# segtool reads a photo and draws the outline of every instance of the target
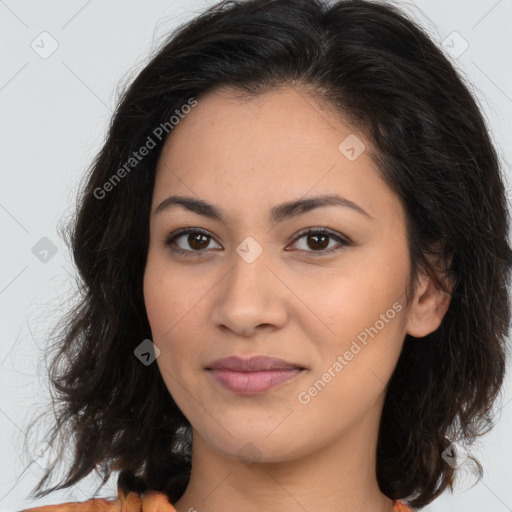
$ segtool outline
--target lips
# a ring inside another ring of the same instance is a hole
[[[249,358],[243,358],[236,356],[225,357],[214,361],[208,365],[207,369],[216,370],[229,370],[241,372],[279,370],[304,369],[299,365],[287,362],[281,359],[265,356],[253,356]]]
[[[255,356],[248,358],[243,358],[235,356],[219,359],[212,362],[206,368],[218,384],[234,393],[245,395],[260,394],[268,391],[272,388],[280,384],[291,381],[306,370],[302,366],[276,358],[265,356]]]

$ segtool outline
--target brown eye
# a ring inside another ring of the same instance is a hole
[[[192,229],[188,228],[179,230],[167,238],[165,242],[165,246],[170,246],[173,251],[186,255],[194,255],[194,253],[199,254],[205,250],[213,239],[209,233],[203,230],[196,228]],[[183,240],[180,245],[175,242]],[[173,246],[178,245],[178,248]]]
[[[329,254],[351,244],[351,242],[344,238],[324,228],[318,228],[316,229],[311,229],[299,235],[296,239],[295,243],[303,239],[307,240],[301,249],[309,253]],[[331,240],[334,240],[338,242],[338,246],[330,247],[329,246]]]
[[[204,249],[207,247],[208,243],[208,237],[202,234],[189,234],[187,237],[187,241],[192,248],[198,250]]]
[[[326,249],[329,244],[329,239],[330,239],[329,235],[321,234],[313,234],[311,235],[307,235],[308,246],[312,248],[313,249]]]
[[[304,238],[306,241],[302,248],[298,247],[301,251],[320,256],[330,254],[352,244],[349,240],[325,228],[317,228],[304,231],[295,239],[295,244]],[[210,243],[214,239],[208,232],[198,228],[183,228],[172,234],[165,241],[165,246],[170,246],[172,251],[187,256],[199,256],[207,250]],[[339,242],[331,246],[331,241]],[[184,240],[180,244],[176,243],[180,240]]]

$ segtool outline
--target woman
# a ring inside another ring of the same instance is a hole
[[[323,3],[318,0],[252,0],[222,2],[174,32],[123,95],[104,145],[91,170],[71,234],[71,247],[83,284],[83,300],[68,318],[51,375],[60,403],[49,444],[60,441],[61,455],[74,443],[74,458],[64,483],[42,491],[52,472],[39,482],[37,498],[76,483],[96,469],[106,478],[119,470],[118,498],[34,508],[32,512],[84,510],[162,512],[240,510],[389,512],[418,510],[450,488],[469,444],[489,426],[491,408],[503,383],[510,300],[507,287],[512,257],[507,238],[509,219],[498,159],[477,104],[455,70],[427,35],[394,7],[362,0]]]

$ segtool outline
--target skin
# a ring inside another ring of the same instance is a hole
[[[184,495],[174,505],[177,511],[218,512],[228,510],[292,512],[305,510],[392,512],[392,501],[378,488],[375,466],[378,428],[388,382],[397,363],[406,333],[420,338],[438,328],[450,301],[425,275],[420,275],[410,304],[405,304],[410,268],[403,206],[380,176],[370,154],[371,142],[318,100],[297,88],[283,87],[250,100],[237,98],[235,92],[225,89],[211,92],[175,127],[165,143],[158,165],[151,212],[149,249],[144,278],[144,295],[154,343],[161,351],[156,361],[169,391],[193,427],[192,476]],[[306,369],[299,376],[260,395],[241,396],[222,388],[205,368],[212,360],[231,355],[268,355],[299,364]],[[321,207],[277,223],[268,218],[271,208],[284,202],[335,193],[354,202],[369,215],[341,206]],[[223,211],[224,223],[177,206],[155,214],[156,207],[171,194],[205,200]],[[383,317],[389,320],[373,335],[338,373],[332,369],[359,334]],[[183,226],[207,230],[210,238],[182,235],[172,245],[194,254],[188,257],[173,252],[164,240]],[[352,162],[337,148],[349,134],[355,134],[367,148]],[[315,242],[314,235],[298,237],[301,229],[326,227],[352,243],[346,246],[331,238]],[[236,248],[250,235],[264,251],[250,264],[236,252]],[[306,404],[298,400],[311,386],[331,368],[331,380]],[[398,303],[403,308],[390,319],[386,312]],[[253,459],[242,458],[250,450]]]

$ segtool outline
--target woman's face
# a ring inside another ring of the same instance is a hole
[[[387,383],[395,367],[407,329],[405,294],[410,270],[404,212],[399,201],[382,180],[368,154],[369,142],[362,133],[355,132],[311,97],[288,87],[250,100],[237,100],[226,91],[210,93],[176,126],[166,142],[158,164],[150,223],[150,244],[144,279],[145,301],[154,343],[161,352],[156,361],[169,391],[199,436],[208,446],[227,455],[271,462],[289,460],[347,440],[354,442],[376,435]],[[227,357],[269,356],[289,362],[291,368],[247,372],[213,369],[212,361]],[[207,206],[187,208],[174,202],[154,212],[169,196],[181,196]],[[307,202],[323,196],[338,196],[338,203],[309,208]],[[182,228],[200,229],[207,233],[181,234],[166,246],[165,241]],[[283,206],[304,200],[305,206]],[[317,233],[325,228],[330,234]]]

